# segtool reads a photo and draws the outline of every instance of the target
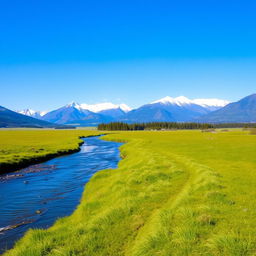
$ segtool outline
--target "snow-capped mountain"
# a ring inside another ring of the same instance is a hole
[[[100,123],[104,122],[108,122],[111,121],[110,118],[101,115],[90,111],[85,109],[80,109],[78,105],[76,103],[72,103],[60,108],[56,110],[51,111],[42,117],[43,120],[50,122],[59,124],[63,124],[79,126],[95,126]]]
[[[73,102],[67,105],[68,106],[73,106],[79,110],[80,111],[88,110],[89,111],[100,114],[112,117],[113,118],[117,118],[123,115],[131,110],[131,108],[125,104],[121,104],[119,105],[108,102],[107,103],[89,104],[80,104]]]
[[[43,120],[60,124],[69,124],[81,126],[94,126],[100,123],[113,121],[122,116],[126,114],[131,109],[125,104],[116,105],[112,103],[103,103],[88,105],[90,104],[81,104],[74,102],[72,102],[56,110],[51,111],[42,117]]]
[[[30,109],[23,109],[25,110],[15,111],[18,113],[28,116],[33,117],[39,119],[47,113],[46,111],[37,111]]]
[[[175,98],[168,96],[155,101],[154,101],[139,108],[131,111],[122,117],[121,116],[121,121],[130,122],[155,122],[170,121],[183,122],[196,120],[198,118],[209,113],[209,112],[214,111],[223,107],[229,103],[228,101],[216,99],[195,99],[191,100],[183,96],[180,96]]]
[[[168,96],[161,99],[152,102],[132,111],[128,112],[125,116],[121,117],[121,121],[132,123],[137,122],[160,122],[165,121],[178,122],[182,122],[191,121],[203,115],[207,114],[210,110],[198,104],[194,103],[194,101],[182,96],[174,98]]]

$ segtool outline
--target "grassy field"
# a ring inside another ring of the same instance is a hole
[[[100,134],[96,131],[78,130],[49,130],[27,129],[0,129],[0,173],[8,171],[12,171],[25,166],[32,163],[36,163],[53,157],[59,155],[75,151],[79,149],[79,143],[82,143],[78,136],[87,136],[91,135]]]
[[[46,230],[30,230],[16,245],[14,249],[9,251],[4,255],[37,256],[48,255],[121,256],[219,255],[239,256],[244,255],[256,255],[256,136],[246,131],[233,130],[228,132],[204,133],[197,131],[146,132],[120,132],[106,136],[104,139],[126,142],[121,148],[122,159],[117,170],[104,170],[97,173],[87,184],[80,204],[75,212],[69,217],[60,219],[50,228]]]

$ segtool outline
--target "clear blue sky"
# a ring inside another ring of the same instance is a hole
[[[41,110],[50,110],[73,100],[84,103],[95,103],[103,101],[124,102],[134,107],[168,95],[173,96],[184,95],[191,98],[214,97],[235,100],[256,92],[256,1],[240,0],[210,0],[142,1],[138,0],[120,1],[81,1],[50,0],[25,1],[2,0],[0,4],[0,104],[15,110],[29,107]]]

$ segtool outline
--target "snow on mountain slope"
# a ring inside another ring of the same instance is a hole
[[[209,99],[196,99],[192,100],[187,98],[183,96],[178,97],[174,98],[168,96],[153,102],[151,104],[159,103],[166,104],[171,104],[181,106],[191,104],[195,104],[201,106],[210,110],[216,110],[217,108],[221,108],[225,106],[230,103],[229,101],[218,99],[211,98]]]
[[[167,96],[163,98],[155,101],[150,104],[154,104],[158,103],[167,104],[171,104],[180,106],[186,104],[192,104],[193,102],[189,99],[183,96],[177,97],[178,98],[173,98],[169,96]]]
[[[120,104],[119,107],[120,109],[127,113],[128,112],[132,110],[133,109],[128,106],[129,105],[124,104]]]
[[[119,119],[128,122],[142,122],[142,120],[145,122],[160,122],[164,121],[183,122],[191,121],[197,118],[210,112],[209,110],[201,106],[196,104],[191,100],[183,96],[178,97],[174,98],[168,96],[166,97],[148,104],[142,106],[137,109],[132,110]]]
[[[120,109],[125,113],[130,111],[131,109],[130,107],[125,104],[121,104],[119,105],[108,102],[104,103],[92,104],[87,104],[83,103],[81,104],[74,102],[72,102],[68,104],[67,103],[66,107],[74,107],[81,111],[84,110],[88,110],[92,112],[96,113],[108,110],[116,109]]]
[[[83,109],[89,110],[89,111],[97,113],[103,111],[107,110],[116,109],[120,108],[122,111],[127,112],[131,110],[131,108],[125,104],[123,104],[117,105],[109,102],[107,103],[91,104],[92,105],[86,104],[80,104],[80,108]]]
[[[36,112],[35,110],[29,109],[25,109],[23,110],[17,111],[17,113],[18,113],[29,116],[33,116]]]
[[[193,100],[194,103],[206,108],[207,108],[211,110],[215,110],[223,107],[229,104],[230,102],[226,100],[217,99],[211,98],[213,99],[197,99]]]

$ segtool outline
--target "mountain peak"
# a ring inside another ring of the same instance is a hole
[[[73,101],[69,103],[64,107],[72,107],[79,108],[80,106],[80,104],[76,103],[78,102]]]
[[[17,112],[21,114],[28,115],[26,116],[31,116],[35,114],[37,112],[35,110],[27,108],[27,109],[22,110],[18,111]]]
[[[151,104],[160,103],[166,104],[171,103],[175,102],[174,101],[174,98],[170,97],[171,96],[167,96],[165,97],[160,99],[152,102]]]

